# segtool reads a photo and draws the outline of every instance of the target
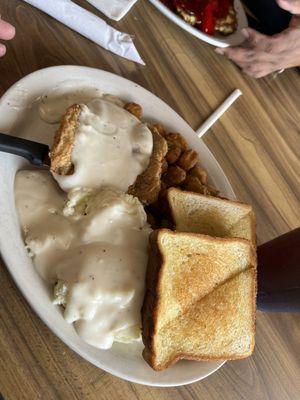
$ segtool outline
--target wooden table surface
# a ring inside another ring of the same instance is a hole
[[[253,204],[258,220],[258,239],[260,244],[300,225],[299,204],[299,173],[300,79],[297,70],[288,70],[274,80],[270,77],[256,81],[245,76],[230,62],[215,54],[212,47],[202,43],[170,22],[145,0],[140,0],[129,15],[120,22],[111,24],[122,30],[136,35],[136,44],[147,65],[143,67],[113,55],[20,0],[0,0],[0,12],[3,18],[15,24],[17,29],[16,39],[8,44],[8,53],[0,62],[0,95],[19,79],[32,72],[44,67],[66,64],[84,65],[113,72],[136,82],[157,95],[182,115],[194,129],[237,87],[245,93],[211,130],[204,140],[220,163],[233,186],[239,199]],[[251,358],[228,363],[216,373],[201,382],[177,388],[153,388],[129,383],[108,374],[85,361],[63,344],[41,321],[30,308],[19,292],[5,268],[1,262],[0,275],[1,288],[0,297],[0,393],[8,400],[39,399],[96,399],[189,400],[193,399],[218,400],[295,400],[300,398],[300,314],[274,314],[258,313],[255,351]],[[97,14],[96,10],[83,0],[77,2]]]

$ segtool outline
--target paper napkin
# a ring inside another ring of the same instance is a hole
[[[114,20],[118,21],[126,15],[134,4],[138,1],[136,0],[85,0],[87,1],[104,14],[108,17]]]
[[[39,9],[97,44],[115,54],[144,65],[144,63],[134,45],[132,37],[128,34],[120,32],[108,25],[105,21],[69,0],[22,0]]]

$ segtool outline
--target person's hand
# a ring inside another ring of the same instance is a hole
[[[260,78],[279,70],[300,65],[300,27],[298,24],[297,27],[290,27],[279,34],[272,36],[268,36],[261,34],[250,28],[244,29],[243,33],[250,47],[232,47],[216,49],[216,53],[225,55],[234,62],[248,75],[256,78]]]
[[[0,19],[0,39],[5,40],[12,40],[15,35],[15,29],[12,25],[5,21]],[[6,51],[6,47],[4,44],[0,43],[0,57],[5,55]]]
[[[283,9],[290,12],[292,14],[296,14],[294,15],[300,14],[300,0],[276,0],[277,4]]]
[[[300,66],[300,16],[294,15],[291,20],[289,28],[276,35],[270,36],[264,35],[250,28],[243,29],[242,32],[247,42],[247,47],[242,46],[223,48],[217,48],[215,51],[219,54],[225,55],[234,62],[248,75],[257,78],[261,78],[273,72],[279,71],[283,69],[296,66]],[[296,14],[300,13],[300,0],[276,0],[279,6],[292,13]]]

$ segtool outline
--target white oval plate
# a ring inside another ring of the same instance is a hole
[[[102,369],[114,375],[129,381],[154,386],[175,386],[187,384],[202,379],[220,368],[223,362],[202,362],[182,361],[162,372],[156,372],[151,369],[141,356],[142,344],[136,345],[115,344],[111,350],[102,351],[83,342],[76,333],[72,325],[66,323],[58,306],[52,305],[50,288],[40,278],[25,250],[15,207],[13,186],[16,171],[28,166],[27,162],[16,156],[0,153],[0,185],[1,189],[0,204],[0,246],[2,255],[9,271],[20,290],[31,306],[46,325],[66,344],[85,359]],[[199,140],[189,125],[164,102],[148,91],[134,83],[123,78],[107,72],[90,68],[75,66],[60,66],[41,70],[29,75],[10,88],[0,100],[0,132],[8,132],[12,134],[37,140],[44,143],[51,144],[56,126],[47,124],[41,121],[38,116],[36,104],[36,99],[50,89],[68,79],[75,79],[84,84],[99,88],[104,92],[113,94],[129,101],[135,101],[143,106],[145,120],[160,121],[173,131],[178,131],[182,133],[192,147],[199,153],[202,164],[208,170],[212,183],[221,190],[224,195],[230,198],[235,197],[232,189],[225,175],[217,162],[202,140]]]
[[[226,36],[219,35],[211,36],[204,33],[190,25],[164,5],[160,0],[148,0],[159,10],[168,18],[176,24],[188,32],[195,36],[201,40],[218,47],[226,47],[231,45],[234,46],[238,45],[245,41],[245,37],[242,35],[241,30],[247,27],[248,23],[246,15],[243,7],[240,0],[234,0],[234,6],[237,13],[237,17],[238,23],[237,30],[233,34]]]

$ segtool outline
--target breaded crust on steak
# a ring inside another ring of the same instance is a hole
[[[51,165],[50,169],[51,171],[60,175],[70,175],[74,172],[74,167],[71,160],[71,155],[74,144],[75,136],[79,118],[82,109],[80,105],[76,104],[69,107],[66,112],[61,121],[60,126],[55,135],[53,145],[50,154]]]
[[[153,138],[153,147],[152,154],[150,158],[149,164],[145,171],[138,175],[134,184],[129,187],[128,193],[136,197],[140,200],[142,204],[147,205],[151,204],[157,201],[158,197],[161,187],[161,180],[162,170],[164,158],[168,150],[168,146],[166,141],[155,129],[151,129]]]

